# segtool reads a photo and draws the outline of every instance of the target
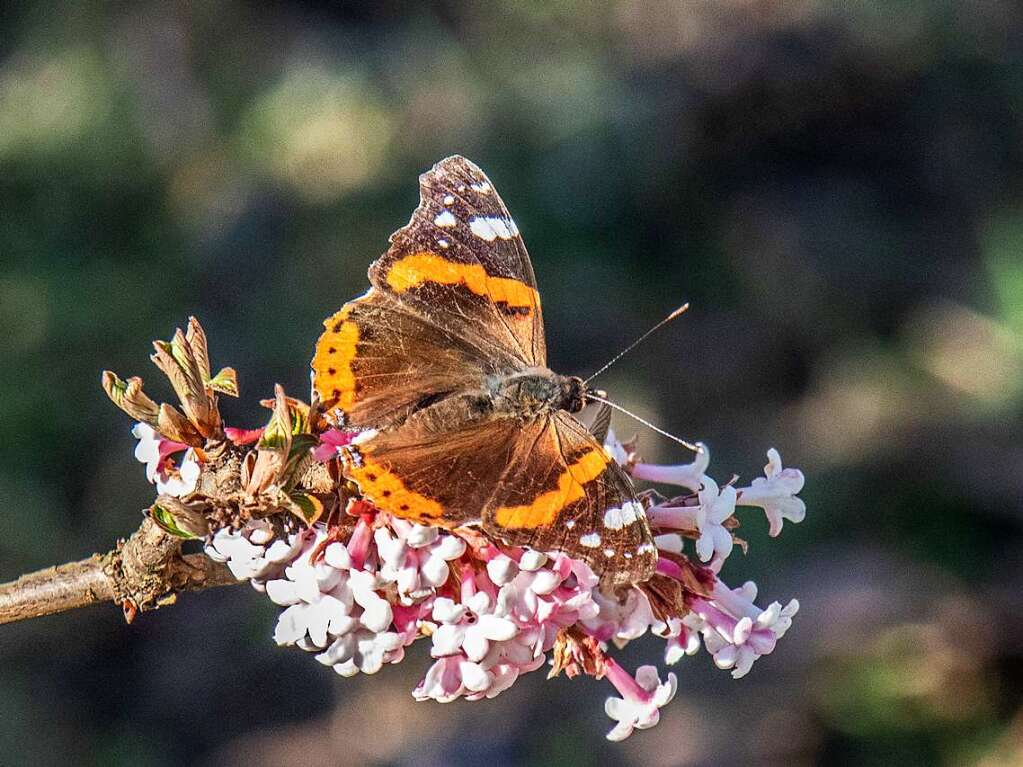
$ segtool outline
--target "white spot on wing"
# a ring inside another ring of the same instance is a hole
[[[604,517],[604,525],[608,528],[614,530],[619,530],[638,521],[644,514],[642,507],[637,501],[629,501],[623,504],[621,508],[611,508],[606,511]]]
[[[456,223],[456,218],[450,211],[446,210],[436,216],[434,220],[434,224],[439,227],[453,227]]]
[[[565,525],[566,529],[570,529],[574,528],[576,523],[575,520],[569,520],[565,522]]]
[[[488,194],[492,189],[491,185],[486,182],[482,182],[478,184],[472,184],[472,188],[476,191],[482,194]]]
[[[443,201],[445,205],[449,205],[453,204],[455,198],[451,195],[446,195]]]
[[[437,240],[438,244],[441,248],[445,248],[445,249],[449,247],[449,242],[445,239],[442,238]]]
[[[470,228],[473,234],[489,242],[499,238],[507,240],[517,236],[519,232],[513,220],[500,217],[475,217],[470,220]]]
[[[579,541],[581,545],[590,548],[595,548],[599,546],[601,542],[601,538],[599,534],[593,532],[584,535],[580,537]]]
[[[474,217],[470,222],[470,228],[473,234],[489,242],[493,241],[497,237],[497,233],[493,229],[491,225],[491,219],[484,217]]]
[[[607,548],[603,550],[604,555],[608,558],[612,558],[615,554],[615,549],[609,548]]]

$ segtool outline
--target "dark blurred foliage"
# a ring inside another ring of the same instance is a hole
[[[9,3],[0,16],[0,579],[102,549],[134,528],[150,496],[125,419],[100,393],[99,370],[152,376],[146,346],[196,313],[208,327],[216,363],[238,367],[244,398],[226,407],[236,425],[255,426],[266,416],[254,404],[277,381],[303,395],[320,319],[366,286],[365,269],[417,203],[416,174],[455,151],[478,161],[498,184],[530,246],[543,296],[553,368],[589,372],[684,299],[693,311],[606,375],[616,399],[712,449],[715,476],[755,476],[770,445],[807,474],[808,520],[772,541],[756,514],[745,515],[750,554],[730,559],[726,579],[757,578],[764,602],[798,596],[804,607],[778,650],[737,683],[699,654],[679,666],[681,693],[656,727],[617,747],[602,740],[604,683],[527,678],[493,702],[442,706],[411,701],[424,653],[369,679],[339,680],[305,654],[272,646],[273,606],[246,587],[192,596],[127,628],[113,606],[0,628],[0,763],[23,765],[327,764],[474,765],[1007,765],[1023,763],[1023,438],[1023,11],[1009,0],[578,1],[470,3]],[[641,449],[651,459],[689,460],[648,432]],[[656,658],[657,646],[640,642],[626,653],[632,663]]]

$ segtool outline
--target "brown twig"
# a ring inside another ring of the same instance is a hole
[[[206,335],[198,321],[190,317],[187,332],[177,330],[171,342],[155,341],[153,360],[173,385],[180,405],[158,404],[144,393],[142,378],[122,379],[109,370],[100,377],[103,389],[114,403],[134,419],[154,429],[161,440],[179,443],[174,450],[190,446],[200,458],[201,472],[194,490],[181,498],[160,495],[137,531],[109,553],[24,575],[15,581],[0,585],[0,624],[53,614],[109,600],[120,606],[129,624],[138,613],[175,602],[178,593],[237,583],[227,568],[200,554],[181,554],[182,537],[201,538],[226,525],[238,527],[250,519],[290,513],[307,525],[335,512],[342,499],[337,477],[325,464],[313,461],[308,451],[319,442],[318,408],[287,397],[282,387],[275,387],[274,415],[258,442],[249,448],[228,438],[217,404],[219,394],[238,396],[237,373],[229,367],[212,376]],[[161,471],[180,468],[172,459],[164,466],[161,453]]]
[[[0,585],[0,624],[13,622],[63,612],[101,602],[111,601],[122,607],[127,621],[131,622],[137,613],[173,603],[178,593],[238,583],[227,568],[200,554],[181,555],[181,541],[169,535],[147,518],[132,536],[108,553],[26,574],[14,581]]]

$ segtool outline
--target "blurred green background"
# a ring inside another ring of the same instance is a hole
[[[341,680],[303,653],[273,647],[273,605],[245,587],[195,595],[128,628],[112,606],[0,628],[0,763],[15,765],[970,765],[1023,765],[1023,12],[1017,2],[983,1],[748,0],[249,4],[218,0],[200,3],[4,3],[0,23],[0,579],[102,549],[133,529],[151,496],[125,420],[98,388],[102,367],[157,380],[147,346],[195,313],[206,324],[216,364],[237,366],[244,396],[225,410],[236,426],[256,426],[265,415],[254,404],[278,382],[303,394],[320,320],[366,286],[365,269],[417,204],[416,174],[455,151],[476,160],[496,182],[529,244],[544,301],[552,368],[584,375],[685,299],[694,309],[609,373],[604,383],[618,400],[684,436],[709,443],[714,477],[756,477],[770,445],[807,474],[808,520],[770,541],[762,515],[743,514],[750,553],[728,561],[726,580],[757,579],[763,602],[797,596],[804,606],[778,650],[737,683],[701,654],[679,665],[680,693],[657,727],[617,746],[604,742],[606,684],[529,676],[492,703],[415,704],[409,693],[429,661],[422,649],[372,679]],[[689,460],[650,432],[641,434],[642,453],[658,460]],[[659,643],[630,645],[629,663],[656,661]]]

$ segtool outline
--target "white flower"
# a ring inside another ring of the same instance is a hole
[[[709,477],[703,476],[704,485],[699,494],[700,505],[695,518],[700,535],[696,543],[696,551],[701,561],[708,561],[715,556],[722,560],[730,554],[733,544],[731,533],[722,524],[734,514],[737,494],[734,487],[728,486],[719,491],[717,483]]]
[[[286,539],[273,539],[271,526],[264,520],[254,520],[240,530],[223,528],[215,533],[205,551],[210,558],[227,565],[237,580],[251,580],[253,586],[260,591],[265,590],[265,581],[279,576],[289,562],[297,556],[311,535],[308,531],[289,535]]]
[[[677,633],[673,632],[667,639],[665,650],[665,664],[674,665],[684,657],[696,654],[701,646],[700,631],[705,625],[704,620],[694,613],[688,613],[679,623]],[[678,619],[671,619],[672,623]]]
[[[604,445],[605,452],[617,463],[621,466],[627,466],[630,457],[628,452],[617,438],[613,430],[609,427],[605,438]]]
[[[638,668],[634,679],[614,661],[609,659],[606,664],[607,677],[621,694],[622,698],[610,697],[605,702],[605,713],[618,724],[605,736],[610,740],[617,741],[625,740],[635,729],[645,729],[656,725],[659,720],[659,709],[672,700],[677,690],[677,679],[673,673],[668,673],[666,682],[660,682],[656,667],[647,665]]]
[[[672,553],[682,553],[683,549],[683,540],[680,535],[673,533],[663,533],[655,536],[654,541],[655,545],[660,551],[664,551]]]
[[[770,527],[769,534],[773,537],[781,532],[784,518],[799,524],[805,517],[806,511],[805,502],[796,496],[803,488],[805,480],[802,471],[792,468],[784,469],[778,451],[772,448],[767,451],[768,463],[765,467],[765,477],[755,478],[750,487],[740,489],[737,503],[741,505],[758,506],[763,508],[768,518]]]
[[[502,554],[498,554],[487,562],[487,571],[488,575],[495,585],[502,586],[512,582],[519,573],[519,568],[516,562],[512,558]]]
[[[624,596],[606,594],[598,589],[592,590],[592,599],[599,609],[598,614],[591,618],[583,618],[581,622],[588,632],[601,641],[614,641],[620,645],[642,636],[656,621],[648,598],[639,588],[633,587],[624,592]]]
[[[306,649],[326,647],[331,639],[346,634],[360,625],[354,610],[355,597],[344,573],[324,562],[312,564],[308,561],[308,552],[303,552],[304,556],[286,568],[284,578],[268,581],[266,591],[271,600],[287,608],[279,617],[274,637],[279,646],[298,644]]]
[[[671,484],[682,486],[694,492],[698,491],[706,482],[705,473],[710,461],[709,449],[702,443],[696,443],[700,450],[692,463],[677,465],[661,465],[642,463],[635,464],[632,468],[631,473],[634,478],[652,482]]]
[[[201,468],[194,451],[185,445],[163,438],[148,424],[139,422],[132,428],[132,433],[139,441],[135,449],[135,458],[146,465],[146,476],[149,481],[156,484],[158,493],[178,497],[194,492],[200,474]],[[179,467],[175,467],[169,456],[187,449]]]
[[[753,603],[757,592],[755,584],[750,581],[733,591],[719,581],[714,587],[713,598],[709,601],[695,599],[693,610],[701,620],[699,624],[705,647],[713,655],[715,664],[721,669],[731,669],[732,677],[738,679],[747,674],[758,657],[769,654],[774,650],[777,642],[791,626],[793,616],[798,612],[799,602],[794,599],[784,606],[775,601],[763,611]]]
[[[377,529],[374,533],[374,539],[381,562],[380,575],[384,580],[396,584],[402,603],[409,605],[429,595],[448,580],[450,572],[449,562],[458,559],[464,554],[466,547],[464,540],[450,533],[442,533],[436,528],[408,524],[402,520],[394,520],[390,526]]]
[[[420,683],[412,693],[417,700],[431,699],[441,702],[450,702],[464,695],[485,693],[491,689],[497,677],[490,674],[478,664],[467,660],[462,655],[454,655],[440,658],[436,660]]]
[[[146,476],[151,483],[155,483],[157,475],[164,457],[161,453],[160,446],[162,439],[151,426],[145,423],[140,422],[135,424],[132,430],[133,436],[139,440],[134,452],[136,460],[146,465]]]
[[[479,662],[485,657],[490,649],[490,643],[509,640],[516,636],[519,630],[515,623],[507,618],[494,613],[492,601],[485,592],[479,592],[459,605],[449,598],[439,598],[434,601],[433,619],[441,624],[432,635],[433,644],[432,655],[437,658],[462,652],[470,661]]]
[[[332,666],[339,675],[349,677],[361,672],[367,674],[376,674],[385,663],[392,663],[400,661],[404,654],[402,637],[396,632],[375,632],[361,628],[337,638],[324,652],[317,655],[316,660],[325,665]]]
[[[344,545],[334,542],[327,546],[321,559],[312,558],[326,540],[326,533],[318,527],[313,535],[307,535],[303,552],[283,571],[283,577],[266,582],[266,592],[273,601],[287,608],[279,617],[274,636],[279,645],[295,645],[307,651],[320,651],[316,657],[319,662],[331,666],[343,677],[361,673],[374,674],[386,663],[397,663],[404,657],[404,645],[414,640],[414,632],[395,629],[392,605],[377,592],[387,583],[378,573],[351,569],[352,557]],[[410,616],[414,626],[415,616]]]
[[[188,449],[183,458],[180,466],[175,470],[158,473],[156,484],[158,493],[178,497],[194,492],[201,472],[201,468],[193,449]]]

